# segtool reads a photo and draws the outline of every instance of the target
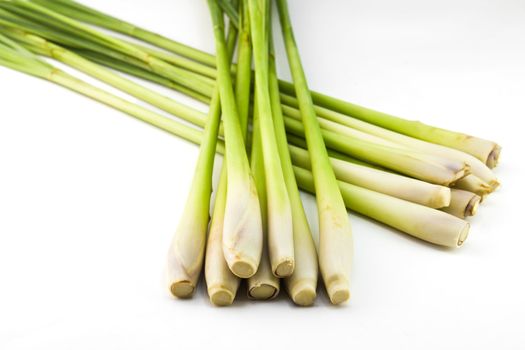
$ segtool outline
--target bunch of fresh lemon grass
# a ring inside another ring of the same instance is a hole
[[[99,101],[173,134],[200,145],[199,157],[183,215],[168,251],[167,285],[174,296],[184,298],[193,295],[203,269],[210,299],[215,305],[229,305],[234,301],[241,279],[247,279],[249,297],[256,299],[271,299],[279,293],[281,279],[292,300],[299,305],[312,305],[315,300],[319,269],[331,303],[338,304],[349,299],[353,245],[347,208],[426,241],[448,247],[460,247],[467,237],[470,226],[464,218],[475,214],[481,201],[500,185],[491,169],[497,164],[501,148],[490,141],[396,117],[309,90],[294,35],[286,0],[276,0],[293,83],[278,80],[271,32],[271,2],[267,0],[208,0],[216,46],[215,55],[198,50],[70,0],[0,0],[0,64],[51,81]],[[162,115],[85,82],[55,67],[41,56],[55,59],[168,113]],[[209,113],[203,113],[142,85],[128,76],[138,77],[174,89],[209,105]],[[300,197],[299,188],[316,194],[319,220],[319,243],[315,245]],[[225,155],[210,220],[213,166],[216,152]],[[129,36],[133,41],[108,34],[108,30]],[[226,36],[224,12],[228,15],[230,28]],[[231,63],[237,45],[237,61]]]

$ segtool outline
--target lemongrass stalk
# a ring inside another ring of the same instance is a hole
[[[232,5],[230,1],[228,0],[219,0],[218,2],[220,7],[228,17],[231,25],[232,25],[237,28],[239,27],[239,14],[238,14],[236,9]]]
[[[346,182],[399,198],[430,207],[437,208],[448,206],[450,201],[450,189],[444,186],[436,185],[423,181],[399,175],[365,162],[350,157],[344,154],[329,150],[329,154],[333,169],[337,179]],[[304,168],[310,169],[310,159],[308,153],[305,149],[306,145],[304,140],[293,135],[288,135],[289,149],[294,165]]]
[[[116,18],[74,1],[68,0],[36,0],[46,6],[50,6],[54,3],[58,3],[62,5],[62,9],[55,7],[55,11],[61,11],[70,7],[71,11],[67,11],[67,15],[78,20],[112,30],[119,33],[125,34],[140,40],[151,43],[157,46],[202,63],[212,66],[216,66],[216,61],[214,56],[210,54],[175,41],[153,32],[125,21]]]
[[[269,75],[269,85],[271,105],[276,139],[284,177],[288,195],[290,200],[292,211],[293,233],[295,264],[294,273],[285,279],[285,285],[288,293],[295,304],[302,306],[309,306],[313,304],[317,295],[316,291],[318,279],[318,260],[315,246],[309,224],[307,220],[299,192],[293,169],[280,102],[278,81],[274,51],[271,25],[269,31],[270,40]],[[308,151],[302,150],[306,155],[309,159]]]
[[[0,64],[12,69],[42,78],[47,79],[52,75],[53,67],[45,62],[37,58],[29,51],[4,35],[0,34]]]
[[[467,175],[470,171],[468,165],[464,163],[435,156],[400,147],[392,147],[379,144],[363,138],[346,136],[345,138],[341,134],[331,131],[322,129],[321,134],[327,146],[333,149],[364,161],[372,163],[418,179],[436,184],[447,186]],[[306,128],[297,120],[289,118],[285,118],[285,123],[288,131],[298,136],[303,136]]]
[[[235,75],[235,94],[238,110],[241,128],[243,134],[246,140],[250,107],[250,103],[252,80],[251,68],[252,66],[252,48],[250,27],[248,17],[248,10],[241,0],[239,3],[239,8],[242,9],[242,16],[240,19],[241,26],[239,29],[239,48],[237,56],[237,64],[238,68]]]
[[[457,221],[451,221],[450,217],[461,220],[443,212],[444,221],[434,226],[422,223],[432,222],[435,210],[431,209],[385,195],[340,182],[338,182],[344,199],[348,208],[424,240],[438,244],[453,246],[454,239],[446,238],[455,235],[450,233],[460,226]],[[114,108],[177,136],[196,144],[200,144],[203,132],[169,118],[158,114],[86,83],[36,58],[28,57],[4,45],[0,45],[0,64],[56,83]],[[313,191],[313,174],[307,170],[294,166],[294,172],[297,178],[297,182],[302,189]],[[462,244],[468,232],[468,225],[459,230],[457,243]],[[224,145],[221,141],[217,143],[217,152],[224,154]],[[399,203],[409,206],[409,210],[400,210]],[[383,204],[380,199],[387,199]],[[3,38],[0,34],[0,43]]]
[[[320,234],[319,257],[320,268],[329,297],[333,304],[339,304],[349,299],[350,295],[350,279],[353,250],[353,239],[348,215],[330,163],[321,131],[317,120],[296,44],[293,35],[286,1],[277,1],[282,30],[295,89],[297,95],[305,129],[305,135],[312,163],[312,169],[319,212]]]
[[[222,247],[222,241],[225,206],[226,206],[226,194],[227,178],[223,169],[221,174],[216,195],[214,207],[207,240],[205,260],[205,277],[208,293],[211,303],[217,306],[223,306],[232,305],[240,283],[240,278],[233,274],[230,270],[224,258]]]
[[[294,267],[293,230],[291,207],[284,179],[280,157],[276,156],[278,152],[273,123],[271,104],[269,91],[268,62],[268,30],[266,22],[269,15],[268,0],[249,0],[245,3],[249,6],[249,15],[253,45],[255,69],[255,90],[258,113],[259,128],[261,135],[261,143],[267,194],[268,240],[269,254],[273,273],[278,277],[286,277],[292,275]]]
[[[385,170],[385,168],[354,158],[344,153],[339,152],[332,149],[328,149],[328,153],[330,158],[334,158],[346,161],[354,164],[363,165],[376,169]],[[298,147],[303,149],[307,149],[306,141],[302,138],[298,136],[291,134],[286,135],[289,145]]]
[[[349,183],[378,192],[433,208],[441,208],[449,205],[451,197],[449,188],[444,186],[436,185],[415,179],[353,163],[330,157],[330,161],[337,179]],[[310,169],[310,160],[306,151],[290,144],[289,149],[295,164],[296,165],[306,169]]]
[[[191,296],[197,285],[201,272],[204,259],[205,246],[209,215],[212,184],[213,167],[220,121],[221,106],[219,92],[216,87],[211,101],[207,120],[202,139],[194,177],[179,225],[174,235],[168,252],[167,275],[168,284],[171,292],[175,297],[185,298]],[[231,29],[228,35],[227,48],[230,59],[233,53],[237,36],[237,29]],[[219,299],[225,303],[225,298],[214,295],[212,299]],[[170,102],[170,106],[174,105],[173,100],[166,98],[161,101]],[[56,56],[57,48],[51,48],[52,55]],[[153,98],[159,95],[150,94]],[[84,67],[91,66],[84,63]],[[141,88],[134,91],[140,92]],[[179,103],[176,107],[182,107]],[[131,86],[136,88],[137,84]]]
[[[227,190],[227,174],[226,165],[222,166],[219,183],[217,190],[215,206],[208,239],[207,251],[205,267],[205,277],[208,288],[208,292],[210,299],[213,304],[223,306],[230,305],[233,301],[238,289],[240,280],[237,276],[232,273],[224,257],[222,246],[224,223],[224,215],[226,206]],[[236,78],[236,100],[239,113],[239,122],[242,134],[246,138],[248,119],[251,79],[251,47],[249,31],[249,27],[243,26],[239,28],[238,63],[238,68]]]
[[[370,163],[376,164],[419,179],[440,184],[447,185],[466,175],[470,169],[465,162],[434,155],[416,149],[412,149],[388,140],[322,118],[317,118],[321,127],[323,135],[328,146]],[[291,131],[301,136],[303,128],[295,121],[287,119],[287,125]],[[300,112],[293,117],[300,118]],[[335,144],[331,141],[335,138],[337,139]],[[361,143],[356,148],[356,142]]]
[[[126,41],[131,45],[135,46],[157,58],[158,58],[173,65],[195,73],[197,73],[207,78],[211,78],[216,79],[216,70],[209,66],[200,64],[192,60],[156,49],[135,43],[130,42]]]
[[[261,259],[257,272],[247,280],[247,289],[249,297],[257,300],[268,300],[277,296],[280,290],[280,284],[278,278],[273,274],[270,262],[268,248],[267,200],[264,167],[261,143],[261,138],[258,117],[257,104],[255,104],[254,109],[252,145],[250,163],[256,186],[259,197],[263,230],[263,243]],[[251,80],[251,57],[243,61],[240,55],[238,69],[236,73],[237,78],[236,87],[237,99],[238,105],[242,105],[242,109],[246,116],[248,115],[250,106],[250,82],[244,81],[240,78]],[[251,51],[252,44],[248,5],[242,1],[240,9],[241,37],[243,44],[247,47],[247,51]],[[242,92],[243,96],[239,96]]]
[[[475,157],[467,153],[451,148],[424,141],[392,131],[334,111],[319,106],[315,106],[315,110],[323,127],[322,120],[325,124],[324,128],[330,130],[337,130],[337,126],[342,125],[361,131],[412,149],[418,150],[441,157],[453,159],[467,163],[470,167],[473,174],[479,177],[489,184],[495,189],[498,185],[498,181],[493,172],[485,164]],[[281,101],[286,105],[282,107],[286,115],[300,118],[298,109],[293,108],[297,106],[297,100],[290,96],[282,94]]]
[[[149,103],[174,115],[184,115],[184,119],[194,124],[202,125],[209,121],[210,117],[194,108],[188,107],[141,85],[136,83],[90,61],[44,39],[31,34],[23,34],[11,33],[12,37],[24,42],[39,50],[39,52],[47,55],[61,62],[77,69],[102,81],[135,97]],[[220,109],[218,102],[218,96],[213,97],[217,99],[211,103],[211,109],[216,110]],[[233,46],[232,41],[230,38],[230,46]]]
[[[86,45],[87,42],[80,38],[73,37],[64,32],[60,32],[43,24],[32,21],[9,11],[9,9],[12,9],[13,5],[7,2],[0,2],[0,23],[2,26],[13,27],[22,27],[29,32],[36,34],[51,36],[55,39],[59,37],[62,42],[66,42],[70,45],[79,46],[78,43],[82,43],[81,46]]]
[[[476,213],[482,198],[474,193],[462,190],[456,189],[451,189],[451,200],[450,205],[440,209],[443,211],[462,219],[466,218],[468,216],[474,216]]]
[[[459,247],[466,241],[470,227],[469,223],[445,212],[420,205],[339,181],[339,186],[348,209],[369,217],[423,240],[439,245],[452,248]],[[303,189],[314,193],[314,179],[310,172],[298,167],[294,167],[297,178]]]
[[[135,43],[127,42],[129,44],[135,46],[144,51],[160,59],[172,64],[203,75],[206,76],[216,78],[216,70],[209,66],[200,63],[180,55],[175,55],[156,49]],[[61,1],[31,0],[34,2],[63,15],[69,17],[86,22],[82,19],[90,18],[96,22],[96,17],[84,12],[83,9],[75,8],[75,6],[70,6],[77,4],[70,1]]]
[[[86,83],[37,58],[36,56],[32,57],[22,55],[13,51],[9,52],[0,46],[0,63],[16,70],[45,79],[72,90],[105,104],[161,129],[173,134],[178,135],[193,143],[200,143],[202,136],[202,131],[196,129],[188,126],[169,118],[153,112],[145,108],[109,93],[101,89]],[[0,34],[0,38],[4,40],[8,39]]]
[[[492,168],[497,164],[499,158],[501,147],[494,142],[457,132],[435,127],[416,121],[408,120],[377,111],[348,102],[316,92],[312,92],[312,98],[317,105],[342,113],[396,132],[433,143],[456,149],[474,156]],[[286,94],[294,95],[294,89],[292,84],[285,82],[281,82],[281,88]]]
[[[71,50],[82,56],[94,56],[99,60],[103,60],[111,63],[110,66],[114,67],[118,61],[120,65],[119,70],[130,70],[132,66],[134,74],[139,72],[139,76],[160,77],[166,81],[166,78],[153,73],[149,68],[148,64],[117,51],[109,49],[106,47],[90,40],[52,27],[42,25],[36,22],[32,22],[24,18],[0,8],[0,24],[7,26],[1,29],[8,35],[15,35],[19,38],[29,33],[44,38]],[[210,76],[215,79],[216,75],[215,69],[189,60],[190,63],[181,63],[180,59],[186,59],[133,43],[125,42],[129,45],[135,46],[140,49],[149,54],[172,64],[178,65],[191,72],[199,72],[201,75]],[[214,81],[200,76],[193,73],[188,73],[188,76],[192,76],[197,80],[206,80],[209,85],[214,84]],[[177,89],[186,89],[192,91],[187,88],[179,85]],[[8,9],[17,10],[17,8],[8,7]],[[0,6],[5,6],[5,4],[0,2]],[[157,82],[157,79],[149,79],[152,80]],[[195,69],[193,65],[199,66]],[[211,88],[208,92],[211,94]]]
[[[3,19],[7,25],[16,25],[24,27],[27,31],[47,38],[63,45],[86,49],[89,48],[98,52],[104,52],[108,51],[104,47],[79,36],[75,36],[68,33],[46,25],[46,17],[38,17],[34,12],[32,15],[33,21],[26,19],[8,11],[20,11],[12,4],[0,2],[0,23]],[[215,68],[195,61],[191,59],[154,48],[126,40],[120,39],[127,44],[135,47],[157,58],[184,69],[201,75],[208,78],[216,79],[217,73]],[[77,11],[54,2],[46,2],[45,6],[68,17],[76,18]],[[38,18],[42,24],[34,21]]]
[[[95,52],[78,50],[75,52],[81,56],[100,65],[116,70],[120,71],[129,75],[137,77],[144,80],[149,81],[168,88],[177,91],[198,101],[208,105],[210,102],[210,96],[205,96],[172,81],[154,73],[146,70],[141,69],[133,65],[127,64],[111,58],[111,57],[99,54]]]
[[[33,2],[21,0],[12,0],[8,3],[16,5],[9,8],[9,10],[22,17],[29,18],[35,21],[57,28],[66,32],[103,46],[110,50],[116,51],[129,56],[144,63],[151,70],[198,92],[202,93],[211,94],[213,87],[213,83],[209,79],[168,63],[149,54],[138,47],[130,44],[120,39],[112,37],[85,25],[73,19],[60,14]]]
[[[493,190],[492,186],[491,186],[478,177],[472,174],[470,174],[454,183],[452,187],[459,189],[475,193],[476,194],[483,198],[492,192]]]
[[[215,0],[207,0],[213,24],[217,55],[217,64],[219,76],[218,83],[221,99],[225,137],[226,157],[226,164],[228,175],[228,186],[223,236],[223,249],[225,258],[232,272],[241,278],[247,278],[253,275],[257,271],[262,251],[262,227],[259,202],[253,178],[251,173],[240,126],[238,110],[235,101],[225,44],[223,19],[222,14]]]
[[[277,296],[280,290],[280,280],[274,275],[270,261],[268,237],[268,217],[267,192],[264,168],[264,162],[262,150],[262,136],[261,138],[258,104],[255,102],[254,107],[253,134],[251,156],[251,166],[257,188],[261,210],[261,214],[263,225],[263,249],[260,263],[257,272],[247,280],[248,297],[258,300],[268,300]]]

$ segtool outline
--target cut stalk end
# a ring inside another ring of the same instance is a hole
[[[257,285],[249,289],[248,293],[249,297],[258,300],[268,300],[273,298],[277,296],[279,292],[279,288],[273,285],[272,285],[264,283],[263,284]]]
[[[244,260],[239,260],[234,262],[229,266],[231,271],[237,276],[241,278],[247,278],[252,277],[255,273],[257,269],[257,265],[254,261],[250,261],[246,258],[242,259]]]
[[[288,258],[278,264],[274,271],[274,275],[279,278],[283,278],[292,275],[292,274],[294,270],[294,259],[292,258]]]
[[[315,284],[308,280],[304,280],[296,282],[291,288],[289,292],[290,296],[295,304],[301,306],[309,306],[313,305],[316,298],[316,291]]]
[[[451,202],[449,206],[441,209],[443,211],[453,215],[459,218],[463,219],[468,216],[473,216],[477,211],[480,202],[482,198],[474,193],[467,191],[456,189],[451,189]]]
[[[337,305],[345,302],[350,299],[350,294],[348,282],[338,278],[327,284],[327,290],[330,300],[332,304]]]
[[[477,196],[476,196],[472,198],[468,204],[465,210],[465,216],[474,216],[477,212],[479,205],[481,201],[481,197]]]
[[[499,145],[495,144],[493,148],[489,154],[486,161],[487,166],[492,169],[493,168],[497,166],[501,152],[501,148]]]
[[[221,286],[208,287],[208,292],[211,303],[216,306],[230,306],[233,302],[235,297],[235,293]]]
[[[193,294],[195,287],[190,281],[177,281],[179,282],[175,282],[170,285],[170,290],[172,295],[178,298],[190,298]]]

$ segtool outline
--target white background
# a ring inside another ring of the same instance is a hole
[[[290,1],[290,8],[303,60],[311,87],[376,109],[496,140],[503,146],[502,161],[496,171],[502,182],[501,190],[488,198],[472,221],[472,231],[465,245],[457,250],[440,249],[350,213],[355,235],[355,262],[351,303],[341,307],[330,306],[321,287],[315,307],[297,308],[283,295],[273,302],[248,302],[243,289],[235,305],[225,309],[211,306],[202,287],[191,301],[172,300],[162,284],[164,258],[188,191],[198,148],[100,104],[45,82],[0,67],[0,349],[107,349],[276,348],[502,349],[524,348],[525,319],[523,180],[525,61],[525,4],[522,0],[358,1]],[[84,2],[208,51],[213,51],[212,33],[205,1],[181,0],[120,1],[86,0]],[[278,38],[279,71],[283,77],[289,77],[282,45]],[[311,196],[304,195],[306,207],[315,228],[315,205]]]

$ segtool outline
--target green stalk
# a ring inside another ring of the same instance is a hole
[[[128,42],[127,43],[140,49],[160,59],[172,64],[200,74],[209,77],[216,78],[216,70],[209,66],[205,65],[183,56],[170,54],[163,51],[134,43]],[[68,1],[58,1],[36,0],[32,1],[65,16],[85,22],[90,22],[88,19],[97,23],[97,17],[85,12],[79,8],[75,8],[76,5],[84,6]]]
[[[76,50],[77,54],[87,59],[100,65],[105,66],[132,76],[164,86],[170,89],[175,90],[196,100],[208,105],[210,102],[210,96],[205,96],[170,80],[154,73],[140,68],[136,66],[119,61],[107,56],[91,51]]]
[[[450,190],[448,187],[432,184],[419,180],[388,172],[330,157],[331,164],[337,179],[352,184],[378,192],[433,208],[441,208],[449,205],[451,198]],[[296,146],[290,145],[289,150],[294,160],[294,164],[306,169],[310,169],[310,160],[306,151]]]
[[[312,91],[312,99],[319,106],[333,110],[396,132],[429,142],[456,149],[469,154],[477,158],[491,168],[496,167],[501,150],[500,146],[493,142],[461,133],[432,126],[416,121],[408,120],[380,112],[316,92]],[[283,81],[280,86],[283,92],[294,96],[294,89],[292,84]]]
[[[337,126],[342,125],[395,143],[404,146],[409,149],[417,150],[440,157],[452,159],[463,162],[469,165],[473,174],[479,177],[489,184],[495,189],[499,184],[497,179],[493,173],[483,162],[471,155],[455,149],[424,141],[398,133],[328,109],[323,107],[315,106],[315,110],[323,127],[322,122],[332,127],[325,126],[325,129],[332,130],[334,124]],[[281,101],[286,104],[283,108],[286,114],[295,118],[300,118],[299,111],[295,108],[297,105],[297,99],[287,95],[282,95]]]
[[[215,88],[210,106],[198,157],[195,173],[182,216],[168,252],[167,277],[171,293],[177,297],[184,298],[192,295],[197,285],[201,273],[204,257],[206,237],[208,226],[213,169],[220,119],[221,106],[218,88]],[[233,54],[237,37],[237,30],[233,29],[229,31],[227,49],[230,60]],[[171,99],[164,99],[161,101],[170,101],[170,106],[174,104]]]
[[[376,220],[420,239],[439,245],[452,248],[461,247],[467,238],[470,227],[469,223],[445,212],[423,206],[359,187],[339,181],[338,184],[347,208],[358,213]],[[314,179],[311,173],[304,169],[298,167],[294,167],[296,178],[302,189],[315,194]]]
[[[321,129],[321,135],[328,147],[366,162],[381,166],[418,179],[436,184],[447,186],[455,182],[470,173],[470,168],[463,162],[440,157],[405,148],[361,132],[349,128],[342,125],[337,125],[337,131]],[[306,127],[298,120],[285,117],[287,131],[301,137],[305,137]]]
[[[424,240],[437,244],[454,247],[461,245],[464,241],[468,232],[468,223],[449,214],[367,190],[338,181],[344,199],[348,208]],[[203,132],[169,118],[153,112],[84,82],[71,76],[39,59],[23,48],[13,49],[17,44],[0,35],[0,64],[50,81],[70,89],[123,112],[165,131],[196,144],[200,144]],[[313,191],[313,180],[311,172],[294,166],[297,182],[302,189]],[[224,154],[224,144],[220,141],[217,145],[217,152]]]
[[[96,78],[137,98],[153,105],[173,115],[184,115],[184,118],[191,123],[203,126],[206,122],[210,120],[210,115],[206,118],[206,114],[188,106],[184,105],[132,81],[77,55],[76,54],[35,35],[12,32],[8,34],[19,41],[29,45],[41,53],[46,55]],[[212,99],[210,110],[212,110],[214,115],[221,109],[216,92]]]
[[[40,59],[20,46],[17,50],[9,49],[5,46],[0,46],[0,63],[16,70],[45,79],[70,89],[128,114],[140,120],[150,124],[173,134],[179,135],[192,142],[196,143],[200,143],[202,132],[196,129],[180,123],[174,120],[153,112],[145,108],[108,93],[101,89],[86,83],[64,72]],[[17,45],[1,34],[2,42],[9,42],[13,45]]]
[[[260,208],[253,178],[251,174],[249,163],[239,121],[239,115],[232,84],[224,37],[224,27],[222,13],[215,0],[208,0],[215,36],[217,64],[219,76],[218,83],[222,106],[226,153],[226,164],[228,175],[226,210],[224,219],[223,248],[225,258],[232,272],[241,278],[247,278],[256,273],[260,261],[262,250],[262,226],[260,214]]]
[[[318,277],[318,262],[317,255],[310,228],[303,206],[294,174],[286,133],[279,95],[279,90],[271,27],[270,25],[269,34],[270,38],[269,73],[269,84],[270,96],[274,127],[278,150],[287,191],[290,200],[292,212],[293,232],[295,263],[294,273],[285,279],[285,283],[288,293],[295,304],[303,306],[310,306],[315,302]],[[308,151],[301,149],[303,153],[309,161]]]
[[[245,5],[249,5],[249,12],[254,54],[255,72],[255,91],[257,106],[259,113],[259,128],[261,135],[261,142],[267,194],[268,238],[269,254],[273,272],[275,276],[283,278],[292,275],[295,263],[294,258],[293,228],[291,206],[284,179],[280,158],[276,156],[278,152],[273,123],[269,89],[268,58],[268,28],[267,21],[270,14],[269,7],[270,3],[266,0],[247,0]]]
[[[350,279],[353,250],[353,239],[348,215],[334,174],[328,156],[323,137],[316,116],[297,47],[294,39],[286,1],[278,0],[279,15],[290,67],[294,82],[305,131],[305,135],[311,160],[316,195],[319,213],[320,233],[319,256],[320,268],[329,297],[333,304],[339,304],[349,299],[350,295]]]
[[[239,16],[236,9],[235,8],[231,3],[229,0],[219,0],[218,3],[221,8],[228,17],[230,21],[230,24],[234,26],[235,28],[239,28]]]
[[[128,56],[145,64],[147,68],[156,73],[164,76],[176,82],[201,93],[210,94],[213,88],[213,82],[208,78],[203,77],[187,71],[179,67],[174,66],[145,52],[138,47],[125,42],[125,41],[112,37],[87,26],[68,17],[62,15],[32,2],[21,0],[13,0],[8,3],[0,3],[0,5],[22,17],[29,18],[39,23],[56,28],[94,43]]]
[[[258,124],[258,113],[256,104],[254,110],[253,132],[252,145],[250,161],[252,171],[257,189],[261,211],[263,239],[262,253],[259,267],[256,273],[247,280],[248,297],[259,300],[266,300],[271,299],[277,296],[280,290],[280,284],[278,279],[273,275],[270,263],[268,251],[267,198],[266,194],[264,169]],[[237,79],[236,84],[236,95],[240,113],[244,114],[244,119],[247,119],[250,109],[251,75],[251,51],[252,47],[251,32],[249,18],[249,10],[247,4],[241,1],[240,19],[242,44],[245,48],[245,51],[250,54],[245,57],[239,53],[238,66],[236,74]]]
[[[120,33],[155,45],[180,55],[208,65],[214,67],[216,63],[215,57],[210,54],[172,40],[163,36],[114,17],[108,15],[74,1],[68,0],[33,0],[33,1],[52,8],[57,11],[64,11],[64,14],[72,18]]]
[[[222,246],[224,225],[224,216],[226,208],[227,188],[227,174],[226,165],[222,166],[219,183],[216,194],[216,198],[208,240],[205,267],[206,265],[205,275],[210,301],[215,305],[225,306],[232,304],[238,289],[241,279],[232,273],[225,259]],[[239,121],[243,136],[246,137],[247,126],[251,77],[250,71],[251,67],[251,46],[250,42],[249,29],[243,26],[239,30],[238,61],[238,68],[236,78],[236,99],[239,112]],[[223,158],[223,165],[226,161]]]
[[[254,103],[253,136],[251,154],[251,167],[254,177],[261,207],[261,214],[263,225],[263,250],[260,264],[256,274],[249,278],[247,281],[248,297],[258,300],[267,300],[275,298],[278,294],[280,290],[280,280],[274,275],[270,261],[268,237],[268,216],[267,193],[262,146],[262,140],[260,128],[260,122],[259,103]],[[255,101],[257,101],[257,95],[255,95]]]

